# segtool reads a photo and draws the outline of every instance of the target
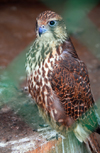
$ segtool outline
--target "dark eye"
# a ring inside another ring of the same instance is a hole
[[[49,24],[50,26],[54,26],[56,23],[56,21],[53,21],[53,20],[49,22]]]

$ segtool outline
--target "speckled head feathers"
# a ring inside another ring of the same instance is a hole
[[[58,39],[62,41],[66,39],[67,36],[66,25],[65,25],[63,20],[61,16],[54,12],[50,11],[44,11],[43,13],[39,14],[39,15],[36,19],[36,29],[37,37],[40,36],[42,36],[47,39],[47,38],[51,38],[51,39],[55,38],[56,40]]]
[[[49,20],[53,19],[60,20],[63,18],[61,16],[56,13],[52,11],[48,11],[50,10],[46,11],[45,11],[40,14],[39,15],[37,18],[37,20],[43,20],[44,21],[48,19],[48,20],[51,19]]]

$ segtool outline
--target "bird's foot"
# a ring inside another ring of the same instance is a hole
[[[46,139],[48,141],[55,139],[58,140],[59,137],[58,132],[57,134],[51,137]]]

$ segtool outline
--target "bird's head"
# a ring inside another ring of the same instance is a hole
[[[37,37],[42,37],[44,40],[44,38],[49,39],[47,38],[51,39],[55,39],[58,40],[56,39],[63,41],[67,38],[67,34],[66,27],[62,18],[62,17],[54,12],[50,11],[46,11],[42,13],[36,18],[36,31]]]

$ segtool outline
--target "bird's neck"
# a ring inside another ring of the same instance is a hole
[[[42,61],[43,63],[45,59],[50,57],[51,54],[59,54],[59,55],[64,51],[68,52],[72,56],[76,58],[78,58],[78,56],[69,38],[68,38],[64,41],[60,41],[60,40],[58,41],[53,38],[53,39],[48,38],[50,39],[37,38],[33,44],[33,45],[30,49],[29,53],[28,54],[28,58],[31,59],[32,63],[32,70],[35,70],[36,66],[41,64]]]
[[[42,63],[47,57],[48,56],[59,46],[64,42],[61,40],[57,40],[54,38],[49,38],[47,39],[43,37],[40,37],[36,39],[33,44],[31,48],[30,47],[29,55],[31,55],[31,59],[34,61],[33,66],[34,64],[34,68],[38,63],[39,65],[41,61]]]

